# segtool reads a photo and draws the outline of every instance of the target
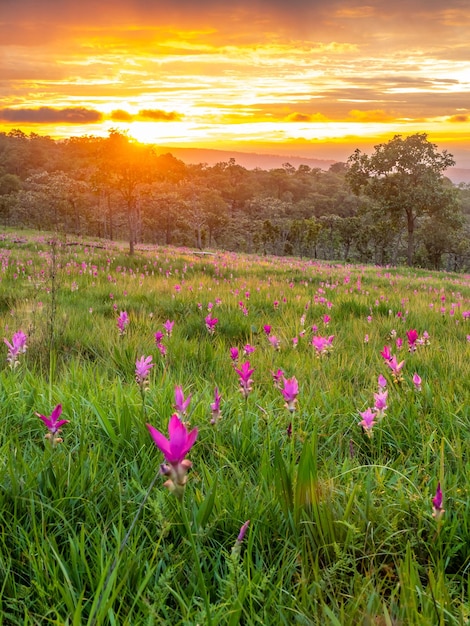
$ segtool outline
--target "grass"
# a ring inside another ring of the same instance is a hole
[[[88,245],[51,248],[47,238],[27,233],[19,245],[6,233],[1,245],[0,333],[9,340],[19,328],[28,334],[28,347],[14,370],[8,366],[6,344],[0,371],[0,624],[113,625],[279,624],[402,625],[465,625],[469,621],[470,517],[468,439],[469,424],[470,278],[463,275],[223,254],[201,259],[188,250],[147,248],[131,259],[116,245],[103,249]],[[165,488],[158,469],[164,458],[149,436],[146,421],[165,433],[174,407],[176,384],[192,395],[187,421],[200,432],[188,456],[193,464],[182,503]],[[387,377],[388,409],[369,437],[359,425],[360,413],[373,405],[379,373]],[[292,417],[271,375],[279,368],[299,382],[298,404]],[[52,447],[37,413],[48,415],[59,402],[63,408],[62,443]],[[239,347],[238,365],[249,359],[254,368],[252,392],[243,399],[229,351]],[[135,381],[135,360],[143,355],[154,357],[147,390],[143,395]],[[394,383],[380,352],[387,344],[404,364],[402,383]],[[320,336],[334,335],[332,352],[319,357],[311,343],[313,325]],[[167,319],[176,322],[171,336],[162,340],[168,352],[162,357],[153,337]],[[429,332],[429,344],[408,353],[406,331]],[[222,393],[222,420],[210,424],[214,387]],[[439,481],[443,489],[445,514],[435,519],[432,502]],[[203,322],[209,308],[219,321],[212,336]],[[131,319],[122,337],[116,323],[121,310]],[[263,329],[268,323],[281,348],[274,351]],[[249,518],[250,524],[242,545],[236,541],[240,527]],[[411,379],[416,371],[424,381],[418,393]],[[256,348],[248,357],[242,354],[246,343]]]

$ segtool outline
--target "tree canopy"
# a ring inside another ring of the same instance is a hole
[[[453,157],[445,151],[438,153],[437,146],[429,141],[425,133],[418,133],[404,138],[399,134],[387,143],[377,145],[373,154],[369,156],[357,149],[349,159],[346,179],[355,194],[364,194],[378,205],[390,220],[393,227],[398,227],[404,222],[407,233],[407,263],[412,266],[415,247],[415,231],[420,219],[426,216],[438,219],[443,226],[447,222],[455,224],[455,215],[458,210],[457,193],[442,175],[445,170],[455,164]]]
[[[294,255],[335,260],[395,264],[405,263],[445,269],[470,269],[470,185],[454,186],[443,174],[454,163],[452,155],[438,151],[423,133],[404,138],[398,135],[387,143],[380,144],[370,157],[357,149],[346,163],[333,163],[327,171],[302,164],[296,168],[288,163],[270,170],[244,168],[233,159],[210,166],[205,163],[187,164],[151,145],[142,144],[115,130],[106,137],[85,136],[59,141],[18,130],[0,134],[0,218],[3,225],[16,228],[29,227],[59,231],[65,235],[128,240],[131,255],[138,244],[180,245],[279,255]]]

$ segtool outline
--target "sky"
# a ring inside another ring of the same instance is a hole
[[[453,154],[458,167],[470,168],[470,5],[468,0],[373,0],[355,3],[344,0],[114,0],[0,0],[0,133],[16,129],[57,138],[87,135],[106,136],[110,129],[118,129],[132,137],[164,146],[212,148],[240,151],[305,156],[345,161],[356,148],[371,153],[374,145],[388,141],[394,136],[425,132],[433,143]]]

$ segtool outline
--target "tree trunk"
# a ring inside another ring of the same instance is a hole
[[[131,256],[134,254],[135,248],[136,235],[135,228],[136,226],[135,221],[136,217],[134,207],[130,201],[127,207],[128,220],[129,242],[129,253]]]
[[[411,213],[407,212],[408,241],[407,242],[407,264],[410,268],[412,266],[414,251],[414,217]]]

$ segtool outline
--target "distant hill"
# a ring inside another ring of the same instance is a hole
[[[316,168],[327,170],[337,160],[329,159],[320,159],[304,157],[254,153],[212,149],[186,148],[157,147],[158,154],[170,153],[176,158],[187,164],[194,164],[205,163],[210,166],[212,166],[220,162],[228,162],[231,158],[235,159],[237,164],[248,169],[253,169],[258,168],[266,170],[282,167],[283,164],[288,163],[297,168],[299,165],[304,164],[312,168]]]
[[[446,169],[445,175],[452,180],[453,184],[464,183],[470,183],[470,169],[460,168],[453,168]]]
[[[265,170],[278,168],[287,163],[296,168],[300,165],[307,165],[312,168],[317,168],[327,171],[330,166],[338,161],[334,159],[321,159],[294,155],[290,156],[282,155],[243,152],[213,149],[187,148],[156,147],[158,154],[170,153],[176,158],[187,164],[198,164],[203,163],[212,166],[220,162],[228,162],[232,157],[237,164],[248,169],[259,168]],[[463,183],[470,183],[470,169],[452,167],[444,173],[454,184]]]

